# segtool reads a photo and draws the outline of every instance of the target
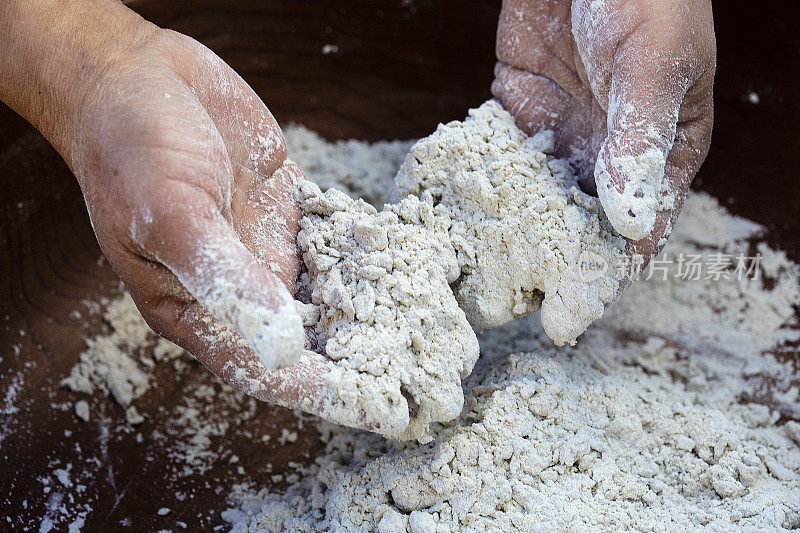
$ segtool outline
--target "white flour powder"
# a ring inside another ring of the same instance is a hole
[[[123,297],[104,303],[107,307],[103,315],[106,322],[111,325],[110,332],[86,339],[87,350],[81,354],[80,361],[72,370],[70,376],[63,380],[62,384],[74,391],[90,394],[97,388],[109,394],[122,406],[127,408],[137,398],[147,391],[152,377],[137,361],[139,356],[146,347],[153,347],[155,357],[159,360],[172,359],[181,355],[184,351],[165,339],[155,337],[150,329],[143,320],[129,294],[125,293]],[[76,413],[80,418],[88,420],[89,416],[88,406],[85,401],[80,406],[76,406]],[[155,361],[143,361],[152,367]]]
[[[573,347],[555,347],[531,316],[480,335],[482,359],[465,385],[465,404],[459,419],[444,426],[431,443],[402,442],[361,431],[321,425],[326,448],[309,473],[281,493],[260,492],[237,498],[238,505],[224,514],[236,531],[527,531],[577,529],[788,529],[800,527],[800,424],[792,421],[776,426],[780,411],[798,418],[797,373],[772,352],[777,344],[797,341],[798,268],[780,253],[760,244],[763,271],[770,279],[769,290],[760,281],[737,280],[729,268],[725,276],[676,279],[678,261],[666,267],[665,274],[634,284]],[[747,240],[760,231],[758,225],[730,216],[710,197],[692,192],[662,259],[701,253],[705,262],[721,254],[748,252]],[[345,158],[330,144],[325,155],[347,174]],[[325,160],[306,161],[289,150],[302,166],[324,168]],[[746,401],[755,396],[773,400],[775,409]],[[380,184],[387,189],[392,175],[385,174]]]

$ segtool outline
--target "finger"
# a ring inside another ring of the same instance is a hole
[[[232,220],[237,234],[260,263],[274,271],[287,287],[293,287],[299,268],[299,260],[295,243],[299,220],[302,214],[294,198],[294,183],[304,177],[301,169],[295,164],[286,160],[285,140],[278,124],[265,105],[248,84],[220,58],[210,50],[186,36],[172,32],[192,59],[189,69],[180,69],[187,81],[187,86],[196,97],[215,126],[216,132],[225,146],[233,177],[231,191]]]
[[[680,23],[686,16],[697,12],[681,4],[676,6],[650,5],[640,8],[613,0],[608,0],[595,5],[583,0],[573,2],[573,29],[577,45],[595,96],[607,112],[607,135],[598,155],[595,173],[598,195],[613,226],[623,235],[634,241],[643,239],[655,232],[657,211],[665,208],[664,202],[671,203],[678,192],[664,176],[667,158],[674,143],[680,110],[692,108],[684,105],[687,94],[701,79],[708,69],[708,60],[703,39],[692,33],[692,26]]]
[[[598,128],[605,132],[604,115],[599,107],[592,104],[591,93],[571,66],[574,62],[574,49],[566,44],[572,40],[569,1],[551,0],[532,2],[525,0],[504,0],[498,23],[496,53],[499,61],[495,68],[495,79],[492,86],[493,94],[515,118],[518,127],[530,135],[546,129],[554,132],[554,152],[557,157],[568,158],[576,169],[581,186],[587,191],[594,192],[594,167],[599,137],[593,130]]]
[[[266,106],[244,79],[211,50],[184,35],[172,31],[175,40],[183,44],[184,50],[194,61],[180,63],[176,65],[186,80],[188,88],[195,94],[213,121],[229,152],[231,161],[235,162],[234,178],[244,180],[239,185],[241,189],[250,190],[262,180],[271,177],[282,164],[286,157],[285,139],[277,122]],[[250,170],[248,174],[239,175],[240,170]]]
[[[191,351],[198,350],[202,352],[209,370],[235,387],[263,401],[294,409],[299,409],[333,422],[361,429],[374,430],[375,425],[370,423],[365,413],[348,410],[326,378],[335,365],[326,357],[308,350],[303,350],[297,362],[290,367],[269,371],[241,337],[220,322],[203,307],[196,302],[185,306],[177,301],[175,307],[162,306],[162,312],[169,317],[179,316],[173,331],[181,334],[181,342]]]
[[[563,44],[571,42],[570,2],[566,0],[541,0],[534,2],[527,0],[503,0],[499,18],[496,42],[496,54],[499,61],[525,71],[536,73],[555,81],[573,97],[580,97],[585,90],[580,79],[571,67],[573,60],[573,49]]]
[[[260,264],[239,239],[234,230],[223,217],[215,201],[207,195],[200,194],[187,183],[178,182],[160,194],[170,196],[148,203],[153,207],[148,215],[153,222],[136,224],[133,231],[133,241],[147,252],[147,257],[165,265],[197,301],[204,306],[225,325],[230,327],[245,339],[268,369],[276,369],[291,365],[299,359],[303,345],[304,331],[292,297],[278,276]]]
[[[708,153],[713,121],[713,104],[709,100],[708,111],[698,119],[678,124],[675,141],[665,163],[665,180],[668,184],[668,189],[672,192],[671,197],[662,202],[663,208],[657,211],[656,221],[653,232],[643,239],[630,243],[629,247],[632,252],[648,259],[660,252],[673,230],[694,176]]]
[[[635,281],[638,275],[651,259],[661,251],[674,228],[688,193],[692,179],[708,152],[713,121],[713,103],[709,100],[707,113],[703,114],[699,119],[678,124],[676,141],[667,159],[665,167],[665,178],[670,184],[670,188],[675,192],[674,199],[665,210],[658,210],[653,232],[645,238],[638,241],[629,241],[626,252],[631,258],[626,263],[628,270],[622,277],[615,300],[619,298],[626,288]]]
[[[157,307],[149,310],[149,321],[154,330],[186,349],[201,361],[210,371],[236,388],[263,401],[291,408],[298,408],[316,415],[322,415],[327,397],[332,396],[326,392],[323,377],[329,370],[331,363],[313,352],[303,352],[295,365],[281,370],[270,371],[240,335],[222,323],[203,306],[196,302],[172,297],[161,301]]]
[[[299,273],[300,263],[296,240],[302,213],[295,199],[296,184],[304,178],[304,174],[298,165],[288,159],[268,180],[262,180],[247,198],[234,202],[233,224],[238,236],[259,263],[269,269],[279,277],[285,286],[293,287]],[[243,173],[252,172],[246,169]]]
[[[674,201],[675,190],[663,179],[668,154],[672,148],[677,128],[678,112],[688,87],[686,82],[681,82],[659,65],[651,63],[643,66],[638,60],[627,56],[632,52],[622,51],[618,60],[620,64],[613,77],[609,97],[607,135],[598,155],[595,172],[598,196],[611,223],[620,234],[634,241],[643,239],[654,231],[657,211],[662,207],[663,200]]]

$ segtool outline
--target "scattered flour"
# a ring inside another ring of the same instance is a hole
[[[57,469],[53,471],[53,473],[58,481],[65,487],[68,488],[72,487],[72,482],[70,478],[69,471],[71,469],[71,465],[67,465],[67,469]]]
[[[300,188],[301,205],[306,215],[302,220],[298,243],[308,272],[301,275],[299,294],[309,292],[310,309],[306,310],[311,340],[309,348],[325,354],[337,363],[325,377],[340,401],[333,402],[342,413],[328,415],[334,420],[346,420],[355,417],[351,425],[369,428],[388,436],[430,440],[429,429],[431,422],[445,422],[457,417],[463,405],[462,379],[468,375],[478,357],[477,339],[448,286],[459,275],[455,255],[416,221],[432,217],[431,206],[411,198],[380,212],[362,200],[353,200],[335,188],[322,193],[317,185],[306,181]]]
[[[97,389],[114,398],[124,409],[124,421],[131,426],[137,426],[147,419],[132,403],[156,384],[153,372],[158,364],[171,363],[174,371],[179,375],[187,370],[191,357],[180,347],[154,334],[141,316],[129,294],[126,290],[117,298],[104,301],[89,311],[97,314],[104,308],[103,317],[109,328],[108,332],[86,339],[87,349],[62,384],[76,392],[91,394]],[[152,436],[166,449],[167,455],[175,465],[171,474],[177,478],[205,473],[226,451],[213,445],[213,440],[222,438],[232,428],[253,418],[257,401],[214,377],[214,386],[198,383],[187,386],[188,393],[173,409],[165,425],[156,429]],[[91,405],[84,398],[75,402],[74,409],[76,417],[88,422],[91,418]]]
[[[126,293],[123,297],[109,302],[103,317],[110,326],[111,331],[86,340],[87,350],[81,354],[80,361],[72,370],[70,376],[63,380],[61,384],[76,392],[91,394],[98,388],[111,395],[122,406],[126,408],[149,388],[150,373],[137,362],[135,357],[143,348],[155,345],[157,354],[165,358],[173,358],[183,353],[182,349],[163,339],[156,339],[149,327],[142,319],[130,295]]]
[[[727,214],[711,197],[691,192],[672,237],[659,260],[674,259],[662,275],[636,282],[573,347],[554,347],[533,316],[517,320],[479,335],[482,357],[465,385],[465,403],[459,419],[442,426],[434,441],[422,445],[322,423],[319,428],[327,448],[303,476],[280,493],[264,490],[236,496],[237,508],[222,513],[236,531],[528,531],[578,529],[790,529],[800,527],[800,423],[800,398],[797,371],[779,357],[779,345],[800,342],[797,314],[800,269],[782,254],[762,244],[756,245],[768,283],[725,275],[680,279],[677,257],[700,253],[706,262],[720,254],[748,252],[761,227]],[[751,401],[753,390],[770,391],[773,408]],[[781,411],[795,419],[776,426]],[[392,176],[387,172],[379,181],[387,190]],[[309,163],[292,153],[303,167]]]
[[[125,414],[126,419],[129,424],[133,426],[140,424],[145,420],[144,416],[139,413],[135,406],[131,405],[126,409]]]
[[[205,474],[228,453],[225,437],[235,432],[241,435],[247,428],[247,421],[252,419],[256,415],[257,401],[232,387],[221,380],[215,379],[213,384],[194,384],[189,387],[164,426],[160,427],[156,441],[167,450],[167,455],[174,465],[173,475],[178,478]]]
[[[625,251],[625,240],[614,232],[604,214],[598,200],[580,191],[574,172],[566,162],[544,155],[553,151],[553,135],[548,132],[530,138],[515,126],[513,117],[495,101],[490,101],[473,110],[465,121],[440,125],[435,133],[414,145],[397,176],[389,198],[393,203],[410,194],[417,195],[432,208],[434,215],[420,221],[441,240],[451,243],[462,274],[455,286],[456,296],[472,325],[480,329],[496,327],[540,308],[543,327],[556,344],[572,343],[618,294],[621,285],[612,271],[604,275],[588,276],[580,269],[587,259],[608,265],[616,264]]]
[[[281,430],[281,434],[278,439],[280,444],[283,445],[283,444],[296,442],[298,440],[298,436],[297,432],[289,430],[285,428]]]
[[[86,400],[80,400],[75,403],[74,409],[76,416],[85,422],[88,422],[90,419],[90,411],[88,403]]]

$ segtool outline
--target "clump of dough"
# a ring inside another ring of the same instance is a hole
[[[430,441],[429,425],[433,422],[451,421],[460,414],[464,401],[460,380],[471,372],[479,353],[477,339],[449,286],[459,274],[458,264],[450,246],[438,241],[418,221],[433,218],[431,205],[409,198],[380,212],[362,200],[354,200],[334,188],[322,193],[317,185],[304,181],[300,186],[300,204],[305,213],[297,240],[307,272],[301,276],[300,298],[305,292],[311,306],[302,310],[311,340],[310,348],[325,354],[337,363],[325,377],[338,397],[333,403],[343,412],[331,418],[342,420],[354,416],[353,425],[366,421],[366,426],[387,436]]]
[[[546,332],[556,344],[573,343],[589,324],[601,316],[606,305],[613,301],[621,287],[616,266],[624,255],[625,241],[611,227],[598,200],[582,192],[569,163],[552,157],[553,137],[549,132],[529,137],[516,126],[510,114],[493,100],[470,112],[466,120],[442,125],[431,135],[413,146],[398,174],[389,197],[391,203],[414,194],[432,209],[433,216],[420,222],[443,242],[450,244],[456,256],[461,274],[454,287],[457,299],[472,325],[481,329],[496,327],[541,308],[541,319]]]
[[[385,435],[407,439],[430,440],[430,423],[456,419],[463,406],[461,379],[470,373],[478,356],[477,340],[469,324],[490,329],[542,308],[542,325],[556,344],[572,343],[618,294],[620,282],[609,269],[624,252],[625,241],[613,231],[597,200],[581,192],[569,164],[545,154],[552,152],[552,134],[527,137],[498,103],[488,101],[463,122],[452,122],[414,145],[398,174],[389,199],[393,202],[380,212],[362,200],[354,200],[334,188],[324,193],[310,181],[300,185],[300,202],[305,214],[298,240],[307,272],[301,277],[301,290],[311,307],[301,310],[312,340],[309,348],[325,354],[337,363],[325,378],[336,396],[329,418],[371,428]]]

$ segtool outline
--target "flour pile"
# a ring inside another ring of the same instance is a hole
[[[605,306],[613,300],[621,287],[615,272],[597,276],[586,276],[579,267],[588,258],[605,265],[615,264],[624,253],[626,241],[613,231],[597,199],[583,193],[569,164],[546,154],[553,153],[553,136],[550,131],[530,138],[517,128],[511,115],[495,101],[489,101],[471,112],[465,121],[440,125],[435,133],[414,145],[396,177],[389,199],[393,203],[410,194],[418,196],[431,207],[434,215],[422,221],[441,241],[450,243],[458,260],[461,276],[455,287],[456,296],[472,325],[481,329],[496,327],[541,308],[541,319],[545,330],[557,345],[572,343],[595,320],[602,316]]]
[[[527,531],[577,529],[790,529],[800,527],[800,403],[797,371],[780,356],[780,346],[800,342],[796,309],[800,302],[800,269],[779,252],[760,243],[761,271],[768,282],[733,276],[732,268],[690,279],[678,276],[686,265],[676,258],[700,254],[700,262],[751,251],[751,240],[763,230],[757,225],[729,215],[707,195],[691,193],[669,244],[659,258],[665,271],[635,283],[573,347],[554,347],[534,315],[479,335],[482,358],[464,384],[465,404],[457,420],[441,425],[434,440],[424,445],[385,439],[375,434],[322,424],[320,433],[327,447],[305,475],[282,492],[259,491],[236,499],[236,508],[223,513],[235,531]],[[310,152],[300,155],[288,151],[303,166],[325,174],[324,164]],[[355,175],[340,160],[338,170],[344,175]],[[387,190],[393,176],[387,172],[380,183]]]
[[[380,210],[386,201],[387,190],[386,177],[394,175],[406,157],[414,141],[382,141],[370,144],[352,140],[342,140],[330,143],[321,138],[318,134],[301,126],[290,126],[284,129],[285,141],[293,159],[302,162],[303,172],[324,190],[334,187],[354,198],[361,198]]]
[[[131,409],[133,401],[149,390],[152,377],[146,368],[153,368],[157,362],[176,359],[184,353],[182,349],[165,339],[153,335],[152,331],[143,320],[129,294],[125,293],[123,297],[102,303],[106,308],[103,314],[104,320],[112,326],[110,332],[86,339],[87,348],[80,356],[80,361],[71,371],[70,375],[60,383],[76,392],[91,394],[97,389],[109,394],[123,407]],[[79,417],[89,420],[88,406],[84,400],[80,408],[76,407],[80,412]],[[153,358],[141,357],[147,348],[152,348]],[[134,419],[138,416],[134,407],[129,413]]]

